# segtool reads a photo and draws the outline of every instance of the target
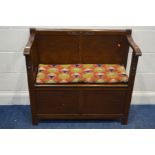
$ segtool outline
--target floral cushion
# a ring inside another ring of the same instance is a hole
[[[124,66],[116,64],[63,64],[65,65],[59,64],[40,64],[38,70],[37,78],[36,79],[36,83],[42,84],[47,83],[51,84],[58,83],[115,83],[126,82],[128,81],[128,77],[125,70]]]

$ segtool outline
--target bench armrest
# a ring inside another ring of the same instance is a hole
[[[130,68],[129,77],[128,85],[130,90],[133,90],[134,82],[136,73],[137,67],[139,56],[143,55],[142,54],[141,51],[139,47],[134,41],[131,35],[132,30],[128,29],[130,30],[125,30],[127,31],[127,35],[126,38],[127,36],[127,41],[129,45],[132,49],[133,51],[132,55]]]
[[[27,56],[25,55],[30,55],[30,53],[32,46],[34,42],[35,36],[35,29],[30,29],[30,35],[27,45],[26,43],[26,47],[24,49],[24,55]]]
[[[141,56],[142,55],[141,51],[139,47],[134,41],[131,35],[132,34],[128,34],[127,36],[127,40],[129,44],[129,46],[133,49],[133,53],[134,52],[136,56]]]

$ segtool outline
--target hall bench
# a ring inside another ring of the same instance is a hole
[[[88,29],[40,29],[30,28],[30,38],[24,50],[24,56],[25,54],[28,81],[30,101],[32,116],[32,124],[36,125],[41,120],[48,119],[71,120],[75,119],[80,120],[103,120],[112,119],[121,121],[122,124],[127,124],[134,83],[138,61],[138,57],[142,55],[140,49],[133,40],[131,35],[132,31],[131,29],[123,30]],[[131,60],[129,76],[126,71],[127,62],[130,46],[133,52]]]

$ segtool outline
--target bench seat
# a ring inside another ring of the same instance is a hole
[[[32,119],[32,123],[36,124],[41,120],[47,119],[70,120],[92,120],[113,119],[120,120],[122,124],[127,124],[133,89],[139,55],[141,57],[141,51],[137,44],[134,41],[131,34],[132,30],[120,30],[88,29],[36,29],[32,28],[30,31],[30,38],[24,50],[24,56],[25,54],[29,91]],[[132,47],[132,54],[131,59],[128,59],[129,52]],[[126,68],[127,64],[129,69],[129,73],[126,72]]]
[[[125,67],[123,65],[115,64],[39,64],[37,76],[36,81],[36,83],[40,84],[44,84],[46,83],[50,84],[65,83],[123,83],[128,82],[128,76],[126,73]]]

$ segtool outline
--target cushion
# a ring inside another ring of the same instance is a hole
[[[62,83],[115,83],[126,82],[128,81],[128,77],[125,70],[125,67],[121,65],[117,64],[39,64],[38,72],[36,80],[36,83],[42,84],[47,83],[51,84]]]

